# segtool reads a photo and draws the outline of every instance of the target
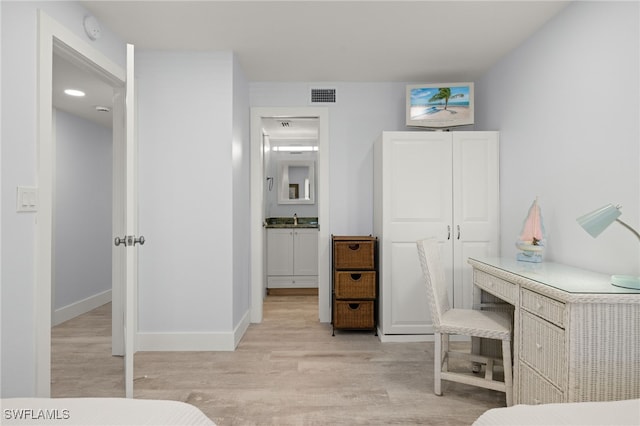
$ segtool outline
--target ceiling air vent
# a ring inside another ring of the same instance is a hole
[[[336,88],[311,88],[311,104],[331,104],[336,103]]]

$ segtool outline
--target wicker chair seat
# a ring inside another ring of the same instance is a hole
[[[455,334],[474,337],[487,338],[499,340],[510,340],[511,336],[511,319],[509,313],[501,312],[485,311],[453,308],[447,311],[440,318],[441,324],[435,327],[437,332],[449,334]]]

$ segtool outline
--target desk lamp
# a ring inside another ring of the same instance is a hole
[[[577,221],[591,236],[595,238],[601,233],[610,225],[615,221],[619,223],[633,233],[640,241],[640,233],[624,222],[617,218],[621,215],[620,206],[616,206],[609,204],[576,219]],[[611,278],[611,284],[620,287],[640,290],[640,277],[624,275],[613,275]]]

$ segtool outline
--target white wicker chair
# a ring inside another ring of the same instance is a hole
[[[417,242],[418,254],[423,273],[434,326],[435,349],[434,354],[434,391],[436,395],[442,395],[441,380],[453,381],[495,390],[505,392],[507,406],[511,406],[513,389],[511,355],[511,319],[508,313],[465,309],[452,309],[449,303],[445,279],[444,267],[440,257],[440,248],[437,239],[425,239]],[[449,351],[449,335],[460,335],[501,340],[503,360],[468,353]],[[454,357],[485,365],[485,378],[475,374],[449,371],[448,360]],[[493,366],[503,364],[505,382],[493,379]]]

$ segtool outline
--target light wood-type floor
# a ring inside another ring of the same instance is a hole
[[[444,396],[433,395],[433,343],[381,343],[373,333],[338,331],[332,338],[330,325],[318,323],[317,296],[268,296],[264,303],[264,323],[251,325],[236,350],[232,352],[140,352],[135,355],[135,398],[181,400],[195,405],[219,425],[470,425],[484,410],[505,405],[504,393],[443,381]],[[122,358],[110,357],[110,303],[87,314],[55,327],[52,332],[52,393],[53,397],[74,396],[123,396]]]

